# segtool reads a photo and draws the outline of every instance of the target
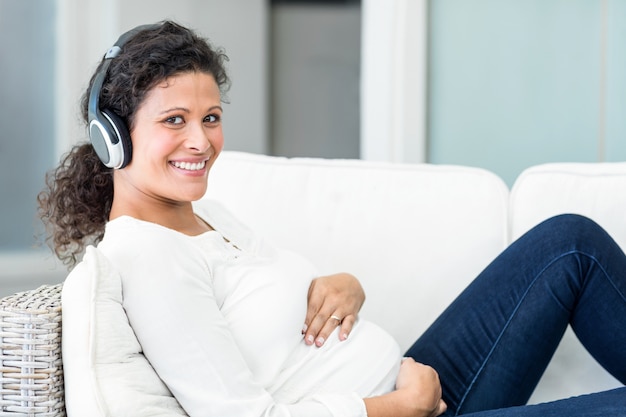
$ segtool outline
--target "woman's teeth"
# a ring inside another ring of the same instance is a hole
[[[205,165],[206,165],[206,161],[203,161],[198,163],[182,162],[175,161],[171,163],[176,167],[180,169],[188,170],[193,171],[204,169]]]

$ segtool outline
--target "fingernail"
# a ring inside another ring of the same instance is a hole
[[[307,324],[304,324],[302,330],[302,334],[305,334],[308,328]]]
[[[319,348],[320,347],[324,344],[325,339],[323,337],[319,337],[316,342],[316,344]]]
[[[315,338],[311,335],[310,335],[306,337],[306,343],[309,344],[309,345],[313,343],[314,339]]]
[[[347,333],[343,333],[340,338],[343,342],[344,341],[348,338],[348,334]]]

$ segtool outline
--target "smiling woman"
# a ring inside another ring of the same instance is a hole
[[[590,353],[623,383],[626,379],[623,355],[626,331],[616,316],[626,315],[626,256],[601,226],[581,216],[564,215],[542,222],[501,253],[448,307],[403,356],[392,336],[365,318],[357,319],[366,296],[357,278],[345,271],[321,276],[311,261],[254,233],[218,201],[204,198],[208,173],[223,146],[221,98],[228,81],[223,65],[224,55],[191,30],[170,21],[136,28],[122,35],[102,60],[82,101],[86,123],[101,126],[90,135],[91,143],[77,145],[48,180],[48,188],[40,196],[43,217],[52,227],[56,252],[71,264],[90,241],[98,244],[96,249],[118,274],[113,280],[121,289],[119,316],[129,326],[147,361],[189,416],[308,416],[431,417],[463,414],[484,411],[473,416],[614,415],[615,397],[624,391],[596,393],[583,400],[565,400],[537,407],[514,408],[528,399],[570,324]],[[63,300],[98,305],[92,291],[71,292],[82,275],[70,274],[65,283]],[[84,381],[66,378],[69,406]],[[123,159],[109,165],[108,150],[122,143]],[[88,255],[75,270],[91,262]],[[402,312],[397,320],[413,320]],[[66,326],[64,335],[78,329]],[[64,354],[68,364],[75,358]],[[95,293],[104,288],[95,283]],[[617,405],[622,416],[624,404]]]
[[[207,172],[223,146],[221,123],[221,98],[230,85],[223,62],[228,58],[221,49],[213,49],[204,39],[172,22],[142,26],[125,33],[105,55],[93,76],[82,99],[82,116],[90,131],[91,143],[82,143],[73,147],[56,169],[47,176],[47,188],[39,195],[40,215],[49,228],[51,244],[59,258],[69,265],[74,265],[87,245],[101,241],[108,220],[127,215],[193,234],[206,230],[206,225],[194,217],[190,202],[201,197],[206,189]],[[188,170],[181,167],[185,164],[207,164],[202,170]]]

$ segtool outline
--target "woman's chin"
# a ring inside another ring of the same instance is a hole
[[[179,190],[178,201],[187,201],[191,202],[200,200],[205,196],[207,189],[206,185],[205,187],[191,187],[188,189],[183,189]]]

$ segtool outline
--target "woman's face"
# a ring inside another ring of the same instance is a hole
[[[148,198],[167,203],[174,203],[194,201],[202,197],[206,193],[208,173],[223,146],[223,137],[221,121],[222,112],[219,88],[212,75],[199,72],[189,72],[170,77],[150,90],[136,112],[131,132],[132,150],[132,160],[128,166],[118,171],[116,178],[116,191],[119,181],[123,181],[132,194],[136,190],[142,199]]]

